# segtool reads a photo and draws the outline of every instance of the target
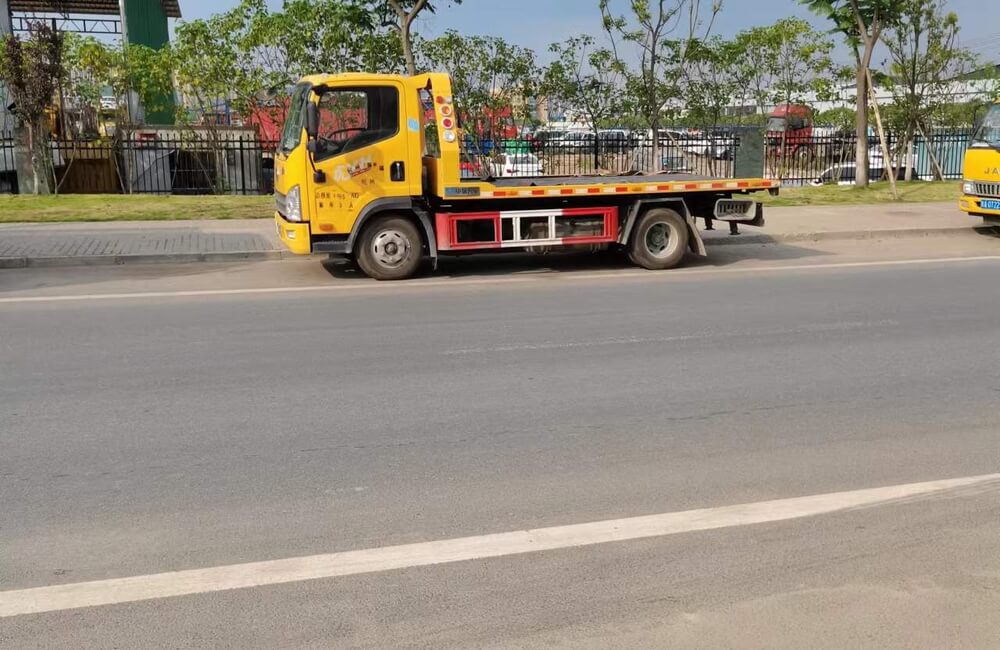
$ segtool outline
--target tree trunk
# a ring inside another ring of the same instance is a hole
[[[906,167],[904,171],[904,180],[908,182],[913,181],[913,171],[915,167],[914,149],[915,129],[911,123],[907,128],[904,140],[905,154],[903,157]]]
[[[896,177],[891,160],[891,155],[882,121],[870,71],[866,69],[866,79],[870,96],[883,157],[885,168],[889,176],[889,180],[894,200],[899,200],[896,182]]]
[[[649,170],[653,172],[663,171],[662,158],[660,154],[659,127],[659,118],[655,118],[651,120],[652,140],[651,159]]]
[[[33,186],[32,192],[35,196],[39,194],[39,181],[38,166],[39,162],[34,133],[34,124],[28,123],[28,144],[32,174]]]
[[[858,68],[856,78],[857,89],[856,112],[856,186],[865,187],[869,184],[869,173],[868,138],[867,134],[868,124],[868,89],[867,78],[868,66],[867,62],[870,56],[865,56]]]
[[[940,181],[944,180],[944,173],[937,156],[934,151],[933,141],[926,130],[922,126],[918,124],[918,132],[924,140],[926,144],[926,149],[931,162],[934,176],[933,175],[933,180]]]
[[[412,49],[412,42],[409,29],[410,25],[407,21],[400,31],[401,43],[408,74],[414,77],[417,73],[415,61]]]

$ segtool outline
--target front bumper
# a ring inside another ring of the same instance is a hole
[[[291,222],[287,220],[279,213],[275,212],[275,222],[278,235],[282,242],[292,253],[306,255],[311,253],[311,243],[309,225],[308,223]]]

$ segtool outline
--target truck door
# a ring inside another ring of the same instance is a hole
[[[359,212],[368,203],[382,197],[409,195],[409,174],[420,174],[420,169],[407,169],[407,129],[403,128],[401,86],[391,83],[380,85],[349,85],[317,88],[319,115],[319,128],[313,159],[316,170],[312,184],[313,215],[312,233],[350,233]]]

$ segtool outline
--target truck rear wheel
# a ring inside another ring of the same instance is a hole
[[[398,280],[412,277],[418,269],[423,257],[421,236],[416,226],[408,219],[396,216],[376,217],[371,223],[367,224],[362,232],[356,254],[357,263],[365,274],[377,280]]]
[[[629,258],[633,263],[646,269],[657,270],[672,268],[680,263],[688,246],[689,234],[687,225],[682,217],[673,210],[665,208],[654,208],[643,213],[635,227],[629,247]]]

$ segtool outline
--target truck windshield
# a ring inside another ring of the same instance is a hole
[[[777,132],[784,131],[786,127],[786,122],[784,118],[775,117],[771,117],[768,121],[766,129],[770,132]]]
[[[308,84],[301,84],[296,86],[291,98],[288,111],[282,133],[279,148],[280,153],[289,154],[300,143],[304,117],[304,102],[309,90]]]
[[[979,127],[973,139],[971,147],[1000,147],[1000,103],[992,107],[987,113],[982,123]]]

